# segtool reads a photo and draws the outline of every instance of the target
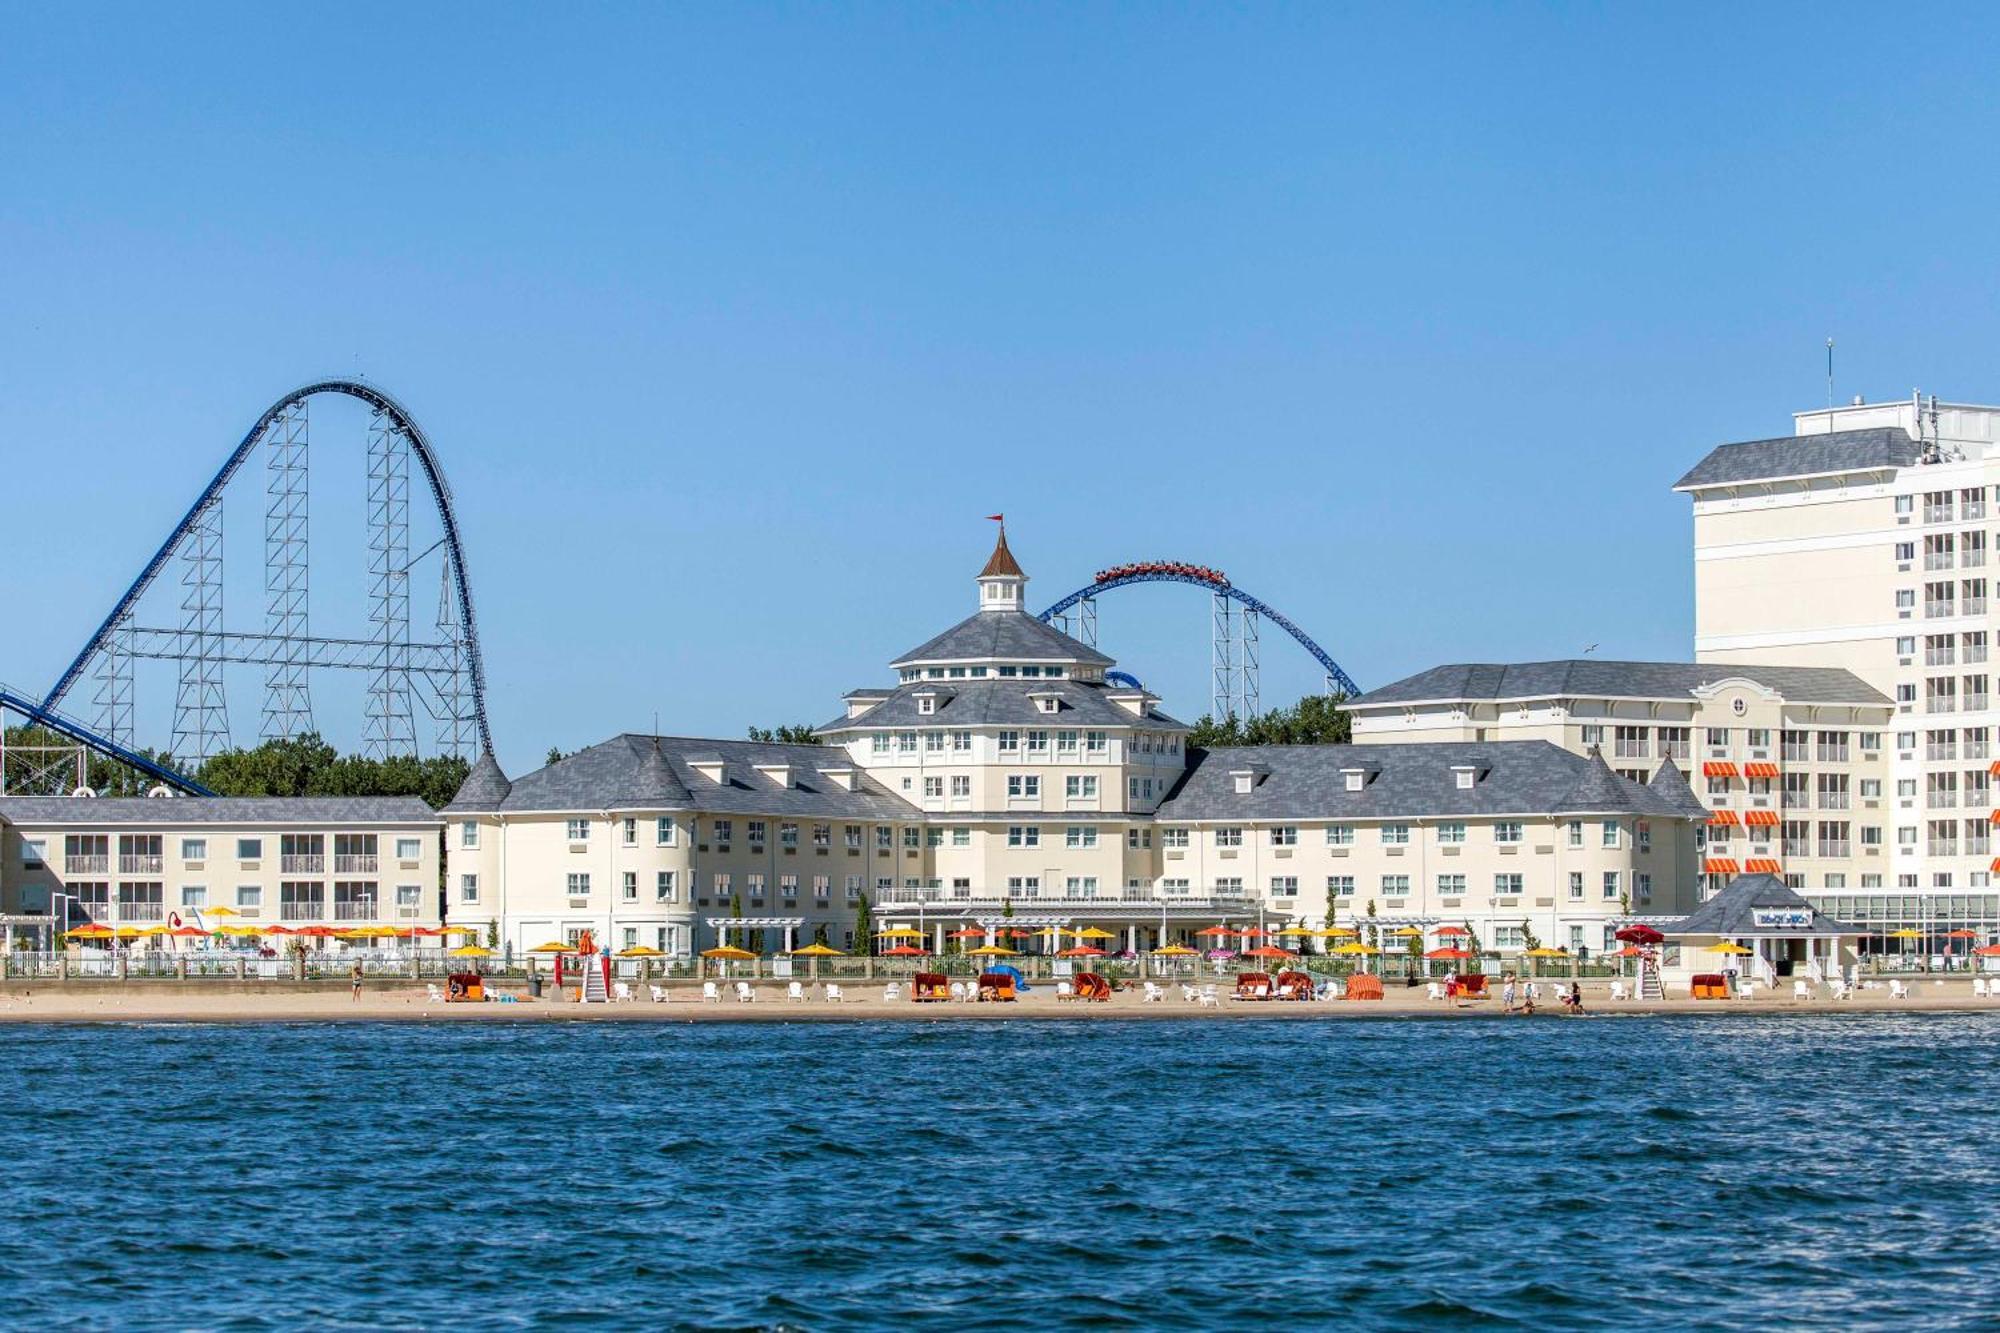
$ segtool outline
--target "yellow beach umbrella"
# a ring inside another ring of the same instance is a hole
[[[1332,948],[1331,953],[1353,956],[1373,955],[1379,953],[1379,949],[1354,941],[1350,941]]]
[[[1525,956],[1537,958],[1560,958],[1569,956],[1567,949],[1545,946],[1535,948],[1525,951]]]
[[[116,938],[123,939],[135,939],[140,938],[146,933],[138,927],[130,925],[119,925],[114,932]]]
[[[724,945],[703,951],[701,957],[709,959],[746,961],[755,959],[758,955],[748,950],[733,946]]]
[[[925,937],[923,932],[914,928],[906,927],[892,927],[876,933],[876,938],[908,938],[921,939]]]
[[[1280,937],[1307,938],[1317,935],[1317,931],[1302,924],[1294,924],[1274,932]]]
[[[1334,939],[1354,937],[1359,933],[1351,927],[1330,926],[1318,930],[1313,933],[1322,938]]]
[[[219,927],[216,933],[236,937],[246,937],[263,935],[264,931],[263,927],[241,924],[232,924]]]
[[[104,939],[114,937],[116,933],[113,928],[96,923],[91,923],[72,929],[66,932],[67,937],[81,939]]]
[[[634,945],[618,952],[615,956],[621,958],[651,958],[665,956],[665,952],[652,946],[640,945]]]
[[[577,952],[575,947],[566,943],[557,941],[550,941],[526,950],[526,952],[540,954],[573,954]]]
[[[996,944],[990,944],[967,950],[968,955],[975,956],[998,957],[1007,957],[1018,956],[1017,952]]]
[[[476,945],[464,945],[447,951],[447,956],[459,958],[484,958],[492,956],[493,951]]]
[[[1738,943],[1732,942],[1726,942],[1712,947],[1711,952],[1734,956],[1751,956],[1755,951]]]
[[[1152,951],[1154,956],[1177,957],[1197,956],[1198,951],[1183,945],[1175,944],[1161,947]]]
[[[219,904],[202,909],[205,915],[220,917],[228,917],[241,915],[236,909],[224,904]]]
[[[144,937],[157,937],[164,936],[170,933],[171,928],[163,924],[146,927],[140,930],[139,934]]]
[[[1074,932],[1078,939],[1116,939],[1116,933],[1093,926],[1080,929]]]
[[[1421,938],[1424,933],[1421,929],[1413,927],[1402,927],[1390,932],[1392,936],[1400,938]]]
[[[479,925],[467,924],[457,924],[440,926],[440,933],[445,934],[471,935],[475,936],[481,932],[483,927]]]
[[[846,956],[842,951],[821,943],[816,943],[792,950],[792,956],[801,957],[823,957]]]
[[[1889,933],[1889,938],[1904,939],[1919,939],[1924,938],[1924,932],[1913,928],[1902,928]]]

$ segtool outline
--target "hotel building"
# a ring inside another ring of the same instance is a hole
[[[890,663],[894,685],[851,690],[817,746],[622,735],[512,781],[486,756],[446,810],[451,920],[487,922],[513,951],[591,930],[617,947],[646,945],[680,956],[753,930],[773,949],[824,937],[843,950],[867,946],[853,934],[864,898],[876,924],[908,924],[939,949],[950,931],[1016,925],[1100,926],[1132,949],[1183,938],[1214,923],[1468,923],[1488,948],[1519,948],[1528,936],[1601,948],[1610,922],[1627,911],[1685,912],[1695,900],[1697,829],[1706,812],[1672,764],[1636,780],[1542,738],[1464,738],[1465,743],[1187,750],[1186,728],[1103,654],[1027,614],[1024,575],[1002,537],[979,576],[974,614]]]
[[[441,819],[419,798],[106,798],[87,796],[0,797],[0,926],[9,938],[27,929],[44,936],[52,922],[63,928],[88,921],[110,926],[213,925],[228,921],[251,925],[437,925],[441,919]]]
[[[1850,672],[1890,699],[1892,710],[1875,763],[1853,771],[1882,794],[1880,864],[1870,869],[1802,864],[1804,895],[1833,917],[1879,928],[2000,927],[2000,895],[1993,891],[1994,750],[1992,569],[1994,495],[2000,482],[2000,409],[1915,399],[1795,413],[1792,435],[1719,445],[1674,486],[1693,503],[1696,655],[1700,661],[1836,668]]]

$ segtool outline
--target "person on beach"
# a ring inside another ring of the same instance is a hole
[[[1568,1014],[1572,1016],[1581,1016],[1585,1012],[1579,983],[1573,981],[1568,991],[1563,997],[1563,1003]]]
[[[351,987],[351,1000],[358,1002],[362,989],[363,967],[361,960],[357,958],[353,962],[350,969]]]

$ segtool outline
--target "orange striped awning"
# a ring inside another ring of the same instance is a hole
[[[1989,865],[1989,870],[1993,872],[2000,873],[2000,857],[1996,857]]]
[[[1733,762],[1719,761],[1710,761],[1703,764],[1703,776],[1713,778],[1718,777],[1729,778],[1738,776],[1737,766]]]
[[[2000,825],[2000,809],[1995,809],[1989,817],[1989,823],[1995,825]]]
[[[1744,822],[1746,826],[1755,827],[1774,827],[1781,823],[1777,812],[1769,810],[1751,810],[1744,813]]]
[[[1751,762],[1744,765],[1744,776],[1751,778],[1775,778],[1780,776],[1778,764],[1766,762]]]
[[[1712,874],[1738,874],[1738,862],[1732,858],[1707,858],[1704,863],[1704,872]]]
[[[1780,862],[1774,859],[1766,858],[1749,858],[1745,864],[1748,872],[1757,873],[1778,874],[1781,869]]]
[[[1989,776],[2000,777],[2000,758],[1992,762],[1989,766]]]
[[[1711,812],[1708,822],[1711,826],[1736,826],[1739,822],[1737,811],[1725,809],[1720,809]]]

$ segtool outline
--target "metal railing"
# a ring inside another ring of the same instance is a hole
[[[293,874],[317,874],[324,873],[325,865],[325,857],[321,854],[285,854],[280,857],[280,873]]]
[[[163,868],[163,857],[159,855],[147,855],[121,854],[118,859],[119,873],[123,875],[160,874]]]
[[[375,854],[337,854],[334,859],[334,869],[336,874],[377,873],[379,857]]]
[[[109,854],[95,855],[66,855],[64,859],[65,873],[69,875],[98,874],[107,874],[109,870]]]

